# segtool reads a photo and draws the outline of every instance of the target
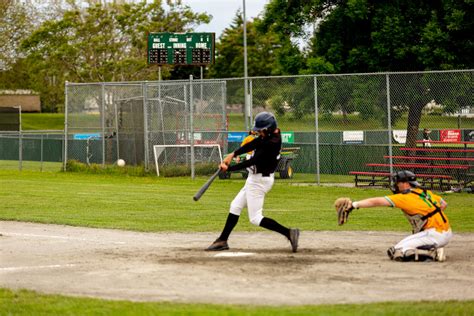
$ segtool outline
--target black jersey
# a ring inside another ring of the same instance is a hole
[[[261,173],[264,175],[268,175],[272,173],[276,170],[279,161],[282,141],[280,131],[271,134],[265,137],[258,137],[238,149],[234,153],[234,157],[250,151],[255,151],[251,158],[241,163],[229,167],[228,170],[233,171],[242,169],[253,166],[256,166],[256,173]]]

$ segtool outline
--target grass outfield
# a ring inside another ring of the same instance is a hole
[[[0,289],[0,314],[5,315],[352,315],[470,315],[474,309],[474,301],[417,302],[405,302],[362,304],[323,305],[311,306],[288,306],[266,307],[231,305],[189,304],[165,303],[142,303],[123,301],[115,301],[85,298],[80,298],[52,295],[44,295],[31,291],[15,291]]]
[[[372,119],[366,120],[354,115],[349,115],[349,121],[344,121],[341,115],[335,115],[328,120],[320,119],[319,123],[319,127],[321,131],[350,130],[372,130],[383,129],[380,124],[380,120]],[[24,113],[22,116],[22,128],[25,130],[60,130],[64,129],[64,113]],[[297,120],[287,117],[278,117],[279,124],[282,130],[293,131],[314,131],[314,117],[310,116],[306,116]],[[441,128],[457,128],[458,124],[458,117],[434,116],[428,116],[426,115],[422,117],[422,126],[428,128],[434,129]],[[229,114],[228,118],[230,131],[241,131],[245,129],[245,123],[242,115],[238,114]],[[474,128],[474,118],[461,118],[461,128]],[[395,129],[406,129],[407,116],[405,116],[396,122]]]
[[[227,215],[230,202],[244,184],[242,179],[221,180],[217,179],[199,202],[193,202],[192,196],[208,178],[200,177],[193,181],[189,178],[134,177],[119,175],[101,175],[57,172],[9,171],[2,170],[0,174],[0,199],[2,203],[0,220],[11,220],[61,224],[89,227],[108,228],[155,232],[167,231],[188,232],[220,231]],[[333,202],[337,197],[348,196],[355,200],[389,194],[387,189],[361,189],[338,187],[321,187],[310,185],[297,185],[278,179],[266,199],[264,214],[292,227],[298,227],[303,230],[384,230],[409,232],[410,226],[399,209],[377,208],[357,210],[353,212],[348,224],[341,227],[337,225]],[[447,214],[455,232],[474,232],[474,212],[472,212],[472,195],[467,193],[442,195],[448,203]],[[261,229],[249,223],[245,211],[243,217],[236,229],[243,231],[256,231]]]

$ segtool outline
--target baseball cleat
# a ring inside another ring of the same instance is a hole
[[[227,241],[218,239],[212,243],[209,247],[204,250],[208,251],[217,251],[228,250],[229,248]]]
[[[435,261],[443,262],[446,261],[446,255],[443,247],[439,248],[437,248],[435,252]]]
[[[290,229],[289,235],[289,239],[291,244],[292,250],[294,253],[297,252],[299,236],[300,232],[299,229]]]

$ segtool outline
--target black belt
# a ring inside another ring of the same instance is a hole
[[[262,173],[262,177],[269,177],[271,174],[272,173]]]

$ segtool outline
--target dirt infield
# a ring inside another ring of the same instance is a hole
[[[230,241],[231,251],[210,254],[202,250],[216,237],[216,233],[148,233],[14,222],[0,222],[0,287],[16,289],[24,288],[47,293],[140,301],[165,301],[227,304],[291,305],[333,303],[355,303],[380,301],[474,299],[474,234],[456,234],[447,249],[448,261],[441,263],[401,263],[389,261],[385,253],[387,248],[402,238],[405,234],[390,232],[302,232],[300,239],[300,252],[291,254],[288,242],[282,237],[270,232],[248,233],[233,233]]]

